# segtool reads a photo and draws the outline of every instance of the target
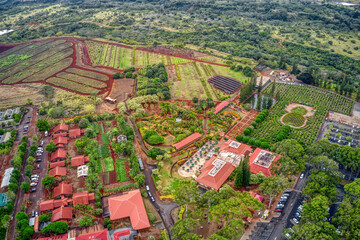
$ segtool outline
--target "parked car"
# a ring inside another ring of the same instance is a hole
[[[30,122],[30,120],[28,120],[27,119],[26,124],[29,124]]]
[[[33,182],[29,185],[32,187],[33,187],[37,186],[38,183],[34,182]]]
[[[154,202],[155,202],[155,201],[154,197],[151,197],[151,201]]]
[[[33,177],[31,178],[35,177],[39,178],[39,175],[38,174],[34,174],[30,176]]]
[[[152,195],[150,191],[149,192],[148,190],[148,195],[151,199]]]
[[[36,188],[31,188],[30,191],[30,193],[36,192]]]
[[[150,190],[148,185],[146,185],[146,190],[149,191]]]
[[[40,169],[40,164],[37,164],[37,169]]]
[[[42,140],[38,146],[39,147],[43,147],[44,141]]]
[[[34,217],[35,217],[35,211],[32,211],[31,216]]]
[[[37,210],[35,213],[35,216],[39,216],[39,212]]]
[[[304,174],[303,172],[300,176],[300,179],[303,179],[304,178]]]

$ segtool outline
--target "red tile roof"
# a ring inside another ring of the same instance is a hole
[[[260,148],[256,148],[254,152],[251,155],[249,159],[250,167],[250,171],[255,174],[259,173],[260,171],[267,177],[273,176],[273,175],[270,170],[271,170],[271,164],[268,168],[264,166],[260,166],[259,164],[254,163],[254,162],[262,150],[270,153],[273,154],[275,154],[271,152],[266,150],[264,150]],[[281,158],[281,155],[276,155],[276,156],[272,162],[274,162]]]
[[[76,237],[76,240],[105,240],[109,239],[107,237],[107,231],[109,230],[105,229],[104,230],[99,232],[83,235]]]
[[[73,129],[69,130],[69,137],[76,137],[81,136],[81,132],[80,128],[76,128],[78,129]]]
[[[71,166],[74,167],[75,167],[86,164],[88,161],[89,163],[89,156],[80,155],[78,156],[72,157],[71,160]]]
[[[66,158],[67,151],[61,148],[58,148],[56,151],[51,154],[51,161],[56,160],[60,158],[61,159]]]
[[[51,237],[37,238],[37,240],[55,240],[53,239],[58,240],[67,240],[68,236],[67,232],[66,234],[60,235],[55,236],[57,237]]]
[[[54,168],[50,170],[49,171],[49,176],[55,177],[60,176],[66,176],[66,167],[59,167],[59,166]]]
[[[177,143],[174,144],[173,147],[178,150],[187,145],[198,139],[202,136],[200,133],[196,132],[192,134],[181,141]]]
[[[66,132],[62,133],[60,133],[54,134],[52,135],[53,139],[55,139],[59,137],[67,137],[68,133]]]
[[[61,220],[71,220],[72,218],[72,207],[65,207],[61,206],[63,207],[58,208],[54,210],[53,209],[51,221],[53,222]]]
[[[112,220],[116,220],[128,217],[130,217],[132,227],[136,230],[144,229],[150,227],[150,225],[144,205],[140,191],[139,189],[127,192],[120,196],[112,197],[108,199],[109,204],[110,218]]]
[[[40,209],[41,213],[43,211],[52,210],[59,207],[68,205],[68,199],[66,198],[62,199],[56,200],[53,199],[45,201],[40,202]]]
[[[68,141],[67,137],[61,136],[58,137],[54,139],[54,144],[56,145],[60,144],[64,144],[64,145],[68,143]]]
[[[236,141],[229,139],[228,141],[223,143],[220,148],[219,151],[219,152],[223,151],[227,151],[241,156],[242,155],[250,155],[250,154],[252,150],[251,146],[248,145],[243,143],[240,143]],[[234,142],[233,145],[238,145],[238,147],[237,148],[230,145]]]
[[[58,197],[62,195],[72,195],[73,192],[72,185],[65,182],[61,182],[58,186],[54,188],[54,198]]]
[[[219,112],[229,104],[229,102],[227,101],[222,101],[222,102],[218,104],[215,108],[215,112],[213,113],[217,114]]]
[[[114,240],[115,239],[120,239],[120,237],[126,236],[130,235],[130,229],[127,229],[127,230],[116,232],[113,233]]]
[[[64,124],[65,123],[61,123],[55,127],[53,131],[56,133],[57,132],[64,132],[68,131],[68,125]]]
[[[90,201],[96,200],[95,199],[94,193],[88,193],[88,191],[86,191],[82,192],[74,193],[72,200],[73,200],[73,206],[77,206],[75,205],[80,204],[88,205],[89,204],[89,200]]]
[[[65,165],[65,161],[57,161],[59,162],[50,163],[50,169],[54,168],[58,166],[60,167],[64,167]]]
[[[218,160],[216,156],[214,156],[208,161],[207,161],[201,169],[201,174],[194,180],[200,183],[213,189],[218,190],[224,183],[230,175],[235,169],[235,167],[230,163],[223,161],[219,159]]]

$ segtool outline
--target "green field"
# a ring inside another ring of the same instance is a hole
[[[106,172],[110,172],[114,171],[114,167],[113,160],[111,157],[108,157],[103,159],[105,166],[105,170]]]
[[[303,115],[296,113],[292,112],[290,113],[286,113],[288,114],[284,115],[283,120],[282,118],[283,123],[288,124],[295,127],[298,127],[304,124],[305,120],[304,116],[301,116]]]
[[[280,118],[287,113],[284,109],[290,102],[297,103],[313,107],[315,108],[314,116],[310,117],[307,117],[307,121],[305,126],[298,129],[292,127],[289,137],[290,138],[296,139],[307,144],[312,143],[316,138],[327,113],[330,110],[344,114],[351,115],[354,103],[350,100],[338,95],[319,88],[309,86],[293,85],[276,83],[275,95],[279,95],[280,97],[270,110],[269,116],[255,129],[252,136],[258,139],[263,138],[270,142],[275,141],[276,136],[284,125],[280,122]],[[263,91],[264,94],[270,94],[272,83],[267,86]],[[292,116],[294,115],[289,115],[289,120],[296,124],[300,124],[301,120],[296,120]]]
[[[130,159],[117,159],[115,165],[116,165],[116,169],[117,181],[120,182],[126,181],[130,179],[126,176],[125,161],[127,161]]]

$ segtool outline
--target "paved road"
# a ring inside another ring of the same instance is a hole
[[[12,224],[10,228],[10,239],[15,239],[15,230],[17,222],[16,218],[15,217],[17,212],[21,211],[21,207],[24,200],[24,194],[19,187],[14,207],[14,216]],[[23,129],[26,124],[27,119],[28,121],[28,116],[33,116],[34,114],[33,108],[29,108],[29,113],[25,114],[19,126],[17,126],[18,134],[17,138],[15,139],[17,140],[14,145],[13,150],[18,146],[21,140],[24,135],[23,133]],[[25,168],[26,164],[24,164],[23,170],[22,170],[20,178],[20,182],[24,181],[25,173]],[[31,123],[29,125],[29,133],[32,132],[31,126],[34,126],[34,121],[37,121],[32,117]],[[28,156],[30,147],[30,143],[29,142],[25,158],[29,157]]]
[[[278,240],[282,239],[282,234],[285,228],[289,226],[290,219],[293,217],[293,212],[299,201],[302,197],[301,191],[305,186],[306,179],[309,174],[309,169],[307,169],[305,175],[303,179],[299,179],[294,189],[296,191],[292,191],[288,200],[283,210],[283,211],[282,215],[278,218],[273,220],[277,222],[269,238],[267,239],[272,240]]]

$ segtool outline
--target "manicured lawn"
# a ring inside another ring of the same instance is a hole
[[[105,171],[108,172],[114,171],[114,167],[113,160],[111,157],[108,157],[103,159],[105,166]]]

